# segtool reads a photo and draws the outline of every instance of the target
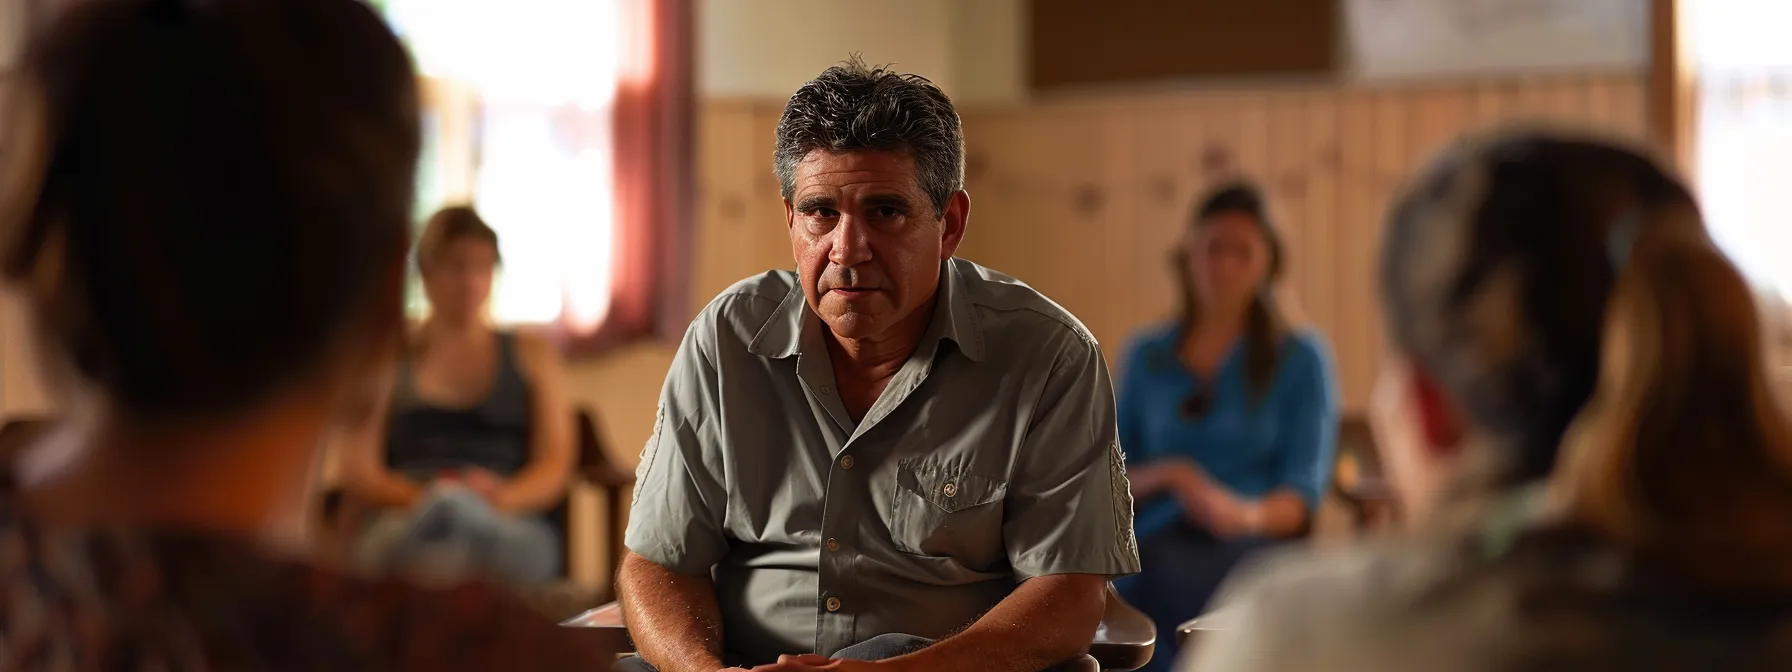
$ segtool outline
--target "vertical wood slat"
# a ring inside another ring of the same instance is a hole
[[[1135,105],[1130,118],[1131,131],[1120,138],[1134,146],[1131,159],[1135,169],[1135,182],[1127,192],[1133,203],[1131,220],[1116,223],[1132,230],[1131,268],[1117,277],[1125,278],[1127,291],[1120,292],[1132,297],[1126,325],[1137,326],[1166,318],[1175,311],[1175,285],[1167,265],[1167,254],[1180,241],[1189,208],[1202,182],[1197,173],[1202,140],[1195,131],[1211,122],[1210,106],[1193,97],[1168,103],[1152,102]],[[1125,338],[1125,333],[1099,334],[1106,343]]]
[[[1308,192],[1305,212],[1301,215],[1305,226],[1305,248],[1295,261],[1303,270],[1303,282],[1295,289],[1304,297],[1302,305],[1313,327],[1324,334],[1336,334],[1339,327],[1339,291],[1336,280],[1338,267],[1336,251],[1338,226],[1342,219],[1340,209],[1340,179],[1342,160],[1339,95],[1329,90],[1309,94],[1304,110],[1307,141],[1305,159],[1310,167],[1306,174]]]
[[[1306,260],[1322,251],[1313,249],[1309,231],[1310,222],[1304,216],[1311,193],[1309,170],[1311,164],[1306,119],[1308,97],[1297,93],[1281,93],[1269,98],[1263,118],[1268,157],[1259,182],[1271,199],[1272,212],[1285,243],[1286,249],[1279,289],[1291,318],[1302,323],[1311,323],[1311,315],[1307,302],[1298,290],[1304,286],[1308,274]]]
[[[1139,199],[1135,197],[1134,185],[1139,183],[1137,155],[1140,145],[1130,140],[1135,113],[1131,106],[1118,106],[1102,114],[1104,140],[1102,147],[1107,207],[1099,233],[1103,241],[1099,274],[1092,285],[1096,300],[1107,307],[1101,324],[1127,324],[1139,319],[1142,314],[1137,305],[1137,292],[1114,291],[1116,282],[1123,283],[1138,261],[1136,256],[1142,247],[1137,226]],[[1117,363],[1126,334],[1105,334],[1099,339],[1108,361]],[[1117,285],[1123,289],[1128,285]]]
[[[786,225],[780,185],[771,168],[777,123],[782,113],[782,105],[760,103],[752,106],[746,155],[741,157],[744,176],[741,182],[747,191],[746,217],[742,223],[747,230],[746,237],[755,243],[751,246],[758,266],[768,269],[793,269],[795,265]]]
[[[1374,93],[1359,91],[1343,93],[1339,117],[1339,132],[1343,142],[1340,217],[1336,224],[1337,244],[1334,249],[1335,294],[1338,308],[1337,330],[1330,335],[1345,409],[1360,410],[1366,398],[1359,390],[1366,389],[1375,363],[1366,357],[1369,348],[1362,342],[1370,331],[1369,322],[1378,318],[1373,312],[1370,266],[1366,265],[1367,228],[1377,213],[1380,197],[1376,157],[1377,131]]]

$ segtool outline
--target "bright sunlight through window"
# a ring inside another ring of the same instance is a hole
[[[566,322],[581,330],[593,329],[609,308],[613,230],[611,116],[621,65],[618,4],[615,0],[386,0],[383,7],[394,28],[406,39],[425,78],[472,95],[429,97],[425,158],[419,192],[419,219],[447,203],[471,201],[499,235],[504,260],[492,299],[493,318],[501,324]],[[415,283],[408,306],[415,316],[427,309]]]
[[[1698,67],[1698,123],[1696,169],[1702,204],[1715,238],[1755,281],[1782,294],[1792,293],[1792,162],[1792,42],[1784,32],[1792,23],[1792,3],[1787,0],[1697,0],[1690,5],[1691,43]]]

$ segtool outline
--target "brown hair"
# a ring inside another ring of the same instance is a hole
[[[6,211],[0,214],[0,271],[27,296],[42,338],[82,378],[127,413],[160,418],[227,412],[251,405],[315,370],[318,361],[349,340],[396,336],[401,316],[403,264],[420,136],[414,72],[396,37],[365,3],[352,0],[114,0],[73,4],[32,38],[23,60],[13,137],[20,143],[5,175]]]
[[[1232,212],[1248,215],[1262,236],[1270,255],[1268,274],[1264,285],[1252,300],[1247,317],[1244,349],[1246,385],[1254,403],[1261,401],[1273,386],[1283,341],[1289,330],[1288,321],[1276,303],[1273,288],[1282,273],[1284,246],[1260,191],[1250,183],[1239,182],[1219,186],[1208,193],[1192,212],[1188,225],[1191,231],[1206,227],[1215,215]],[[1182,338],[1188,338],[1201,316],[1201,306],[1190,275],[1191,263],[1186,246],[1178,245],[1172,252],[1171,261],[1181,300],[1179,320]]]
[[[463,240],[472,240],[489,244],[495,251],[499,249],[497,233],[469,206],[458,205],[441,208],[428,219],[418,243],[417,256],[420,264],[432,261],[450,244]]]
[[[1710,240],[1690,192],[1650,159],[1611,145],[1548,133],[1524,133],[1478,142],[1445,156],[1394,209],[1383,254],[1382,285],[1391,335],[1420,368],[1448,389],[1474,423],[1509,454],[1500,482],[1517,483],[1552,477],[1561,488],[1571,525],[1633,552],[1647,567],[1707,591],[1738,595],[1761,587],[1792,590],[1792,432],[1771,398],[1753,295],[1743,277]]]

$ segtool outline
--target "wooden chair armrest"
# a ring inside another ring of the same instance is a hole
[[[1090,648],[1090,655],[1100,662],[1101,669],[1122,671],[1135,670],[1149,663],[1155,650],[1156,633],[1155,626],[1149,617],[1123,600],[1110,583],[1108,590],[1105,611]]]
[[[632,486],[635,481],[635,473],[618,469],[608,462],[580,465],[579,474],[585,481],[600,488],[611,488],[620,489]]]
[[[624,623],[619,603],[612,602],[585,611],[560,623],[564,627],[597,628],[624,628]]]
[[[1196,649],[1202,640],[1212,636],[1216,633],[1228,631],[1234,628],[1232,613],[1226,610],[1220,610],[1205,614],[1179,625],[1175,634],[1180,649],[1185,653]]]
[[[586,629],[593,637],[601,639],[605,646],[616,651],[631,652],[635,649],[627,634],[619,604],[612,602],[583,612],[560,623],[562,627]]]

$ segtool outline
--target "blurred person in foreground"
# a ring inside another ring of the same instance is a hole
[[[357,0],[118,0],[73,3],[33,36],[24,58],[0,203],[4,276],[25,299],[65,421],[7,466],[0,527],[0,668],[12,670],[433,670],[594,669],[615,656],[498,592],[476,585],[436,590],[351,578],[304,561],[311,469],[326,431],[364,403],[366,372],[387,365],[399,334],[407,232],[420,139],[415,75],[401,45],[373,11]]]
[[[1283,559],[1237,583],[1189,666],[1197,670],[1792,670],[1792,434],[1768,393],[1755,306],[1744,278],[1712,243],[1688,189],[1656,164],[1630,151],[1566,135],[1532,132],[1499,136],[1446,153],[1393,209],[1382,257],[1381,292],[1399,364],[1385,373],[1375,397],[1378,436],[1388,445],[1391,474],[1416,509],[1434,511],[1411,536],[1334,555]]]
[[[436,580],[482,575],[517,584],[543,584],[559,575],[564,544],[549,513],[565,499],[573,465],[573,413],[566,395],[563,366],[554,344],[537,333],[499,330],[490,322],[488,307],[499,251],[497,234],[468,206],[452,206],[435,213],[426,225],[415,256],[431,311],[410,340],[387,394],[346,443],[344,483],[355,500],[383,509],[357,539],[357,565],[377,571],[396,571]]]
[[[1247,184],[1228,184],[1212,190],[1197,205],[1172,258],[1183,309],[1175,321],[1146,329],[1127,345],[1118,397],[1118,424],[1134,495],[1141,503],[1136,523],[1143,572],[1116,583],[1125,599],[1151,617],[1160,633],[1169,633],[1201,613],[1222,580],[1241,559],[1275,541],[1305,533],[1331,471],[1337,424],[1336,385],[1324,340],[1316,332],[1292,329],[1275,303],[1273,291],[1283,265],[1283,249],[1260,191]],[[1162,637],[1148,670],[1169,670],[1176,652],[1173,637]]]
[[[689,329],[664,384],[656,432],[644,451],[618,584],[624,614],[641,656],[621,669],[712,672],[727,665],[764,665],[763,670],[961,670],[1035,672],[1085,657],[1104,611],[1108,580],[1137,571],[1130,501],[1116,438],[1113,395],[1101,349],[1080,321],[1023,283],[953,256],[965,233],[971,203],[963,187],[963,134],[947,96],[924,78],[866,66],[855,60],[825,71],[792,95],[778,127],[774,166],[782,187],[796,271],[775,271],[740,282],[710,303]]]

